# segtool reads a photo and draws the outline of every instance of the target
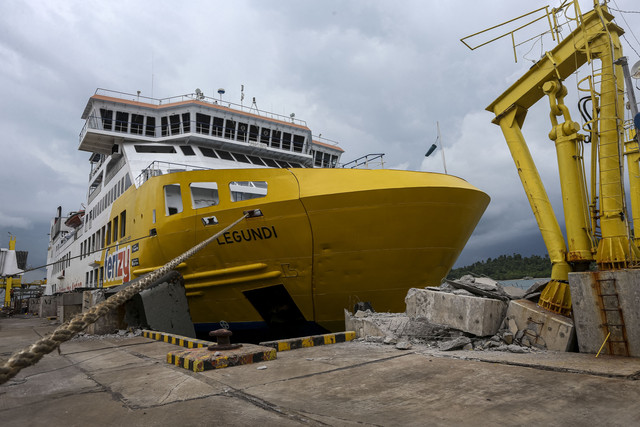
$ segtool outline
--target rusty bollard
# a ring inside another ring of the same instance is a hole
[[[236,349],[242,347],[242,344],[230,344],[230,337],[232,336],[232,332],[227,329],[217,329],[209,333],[209,336],[216,337],[217,344],[212,344],[208,346],[208,350],[231,350]]]

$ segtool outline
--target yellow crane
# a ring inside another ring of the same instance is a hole
[[[486,108],[496,115],[493,120],[502,130],[552,262],[552,278],[540,297],[539,305],[554,312],[566,315],[571,314],[571,300],[568,283],[568,274],[573,271],[587,271],[592,261],[596,262],[600,270],[611,270],[636,267],[640,258],[638,239],[634,240],[628,219],[624,183],[624,154],[628,159],[634,229],[640,230],[640,173],[638,169],[638,145],[636,139],[625,139],[624,122],[624,86],[622,52],[619,38],[624,32],[614,21],[605,4],[594,3],[594,9],[582,15],[577,1],[566,1],[558,8],[545,12],[554,35],[558,35],[557,13],[572,7],[574,30],[549,51],[509,88]],[[528,109],[546,97],[549,101],[551,129],[548,137],[555,143],[564,212],[567,240],[563,236],[561,229],[522,132],[522,128]],[[579,83],[579,90],[585,90],[592,103],[591,117],[584,129],[590,137],[591,149],[591,183],[588,189],[585,174],[583,150],[585,141],[580,124],[574,121],[564,100],[569,90],[562,82],[585,64],[590,64],[594,72]]]

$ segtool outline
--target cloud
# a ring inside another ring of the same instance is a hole
[[[22,217],[10,216],[0,211],[0,227],[12,227],[22,229],[26,229],[31,226],[31,222],[28,218]]]

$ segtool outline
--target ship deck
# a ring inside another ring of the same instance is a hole
[[[441,352],[416,346],[404,351],[380,344],[353,342],[279,352],[274,361],[195,373],[167,363],[165,355],[177,346],[141,337],[129,338],[104,337],[73,340],[62,345],[59,353],[48,354],[38,365],[25,369],[0,388],[0,415],[4,425],[177,425],[445,425],[589,425],[601,423],[609,425],[633,425],[640,419],[640,407],[631,403],[640,400],[640,359],[572,353],[543,352],[526,354],[468,351]],[[44,318],[0,318],[0,358],[5,359],[14,351],[23,348],[54,329],[55,325]]]

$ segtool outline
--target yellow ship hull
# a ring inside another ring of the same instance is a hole
[[[128,276],[104,282],[107,287],[137,277],[164,263],[238,219],[247,210],[259,208],[264,216],[247,219],[178,267],[184,279],[192,319],[197,329],[215,328],[222,320],[236,328],[265,326],[290,334],[300,333],[309,323],[330,331],[344,329],[344,309],[352,310],[356,302],[369,302],[376,311],[401,312],[405,310],[404,299],[409,288],[439,285],[455,262],[489,202],[488,196],[459,178],[439,174],[385,170],[311,169],[238,169],[179,172],[151,178],[138,188],[132,187],[113,204],[113,218],[126,211],[126,235],[118,241],[120,251],[128,251],[124,259],[129,268]],[[216,205],[197,209],[185,202],[181,213],[167,215],[164,186],[179,184],[184,200],[188,199],[190,183],[216,182],[220,199]],[[267,194],[259,198],[233,202],[229,183],[240,182],[267,182]],[[108,252],[102,260],[109,269]]]

